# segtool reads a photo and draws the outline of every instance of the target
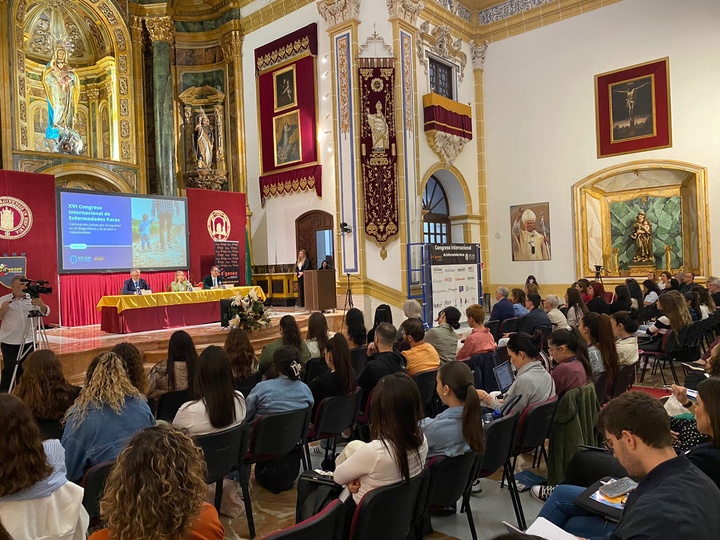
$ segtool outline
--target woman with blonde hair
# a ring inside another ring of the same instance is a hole
[[[39,421],[45,420],[50,421],[62,419],[79,394],[80,388],[69,384],[65,378],[63,372],[62,365],[54,352],[48,349],[43,349],[32,352],[23,363],[24,372],[19,384],[13,390],[13,394],[26,403],[35,419]]]
[[[674,290],[670,290],[661,294],[657,303],[659,308],[664,313],[656,321],[647,328],[647,333],[654,338],[650,343],[641,343],[640,348],[644,351],[660,351],[662,347],[662,336],[671,330],[677,334],[683,327],[692,323],[692,319],[689,312],[686,302],[682,294]]]
[[[61,441],[66,453],[65,458],[68,479],[74,482],[79,482],[87,470],[97,464],[115,459],[135,432],[155,424],[155,420],[145,399],[131,383],[124,369],[122,360],[116,353],[108,352],[100,355],[93,360],[88,368],[84,387],[79,397],[68,411],[65,418],[66,423]]]
[[[206,467],[202,452],[193,442],[189,436],[170,426],[164,425],[145,429],[136,434],[120,455],[108,478],[100,505],[102,517],[107,527],[91,535],[90,540],[221,540],[224,536],[224,531],[215,508],[204,501],[206,494]]]

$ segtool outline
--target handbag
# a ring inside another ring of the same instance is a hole
[[[314,470],[302,472],[298,480],[296,512],[296,524],[317,514],[340,495],[344,487],[334,482],[332,474],[328,474]]]

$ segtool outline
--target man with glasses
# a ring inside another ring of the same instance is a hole
[[[678,456],[673,448],[668,415],[658,400],[643,392],[628,392],[610,401],[600,414],[598,425],[604,430],[608,447],[631,478],[638,482],[637,488],[628,495],[620,521],[615,524],[574,504],[574,500],[584,491],[584,487],[568,485],[557,486],[538,515],[580,538],[617,540],[666,538],[670,537],[715,540],[720,530],[720,514],[712,509],[720,508],[720,491],[713,481],[696,467],[683,455]]]

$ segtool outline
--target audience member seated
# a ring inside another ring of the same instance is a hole
[[[203,289],[217,289],[223,287],[223,279],[217,266],[212,266],[211,270],[209,275],[204,277],[203,282]]]
[[[479,454],[483,453],[485,446],[484,434],[482,426],[482,412],[481,403],[473,384],[473,375],[468,366],[461,362],[449,362],[441,365],[436,378],[438,394],[441,400],[448,408],[433,418],[428,417],[423,419],[420,424],[427,440],[429,457],[442,455],[450,457],[462,455],[471,450]]]
[[[568,324],[571,327],[577,327],[579,324],[582,317],[589,311],[585,303],[579,290],[575,287],[571,287],[566,290],[565,299],[567,307],[567,311],[566,315]]]
[[[626,278],[626,285],[630,294],[631,304],[631,309],[641,309],[644,305],[644,295],[640,285],[635,278]]]
[[[540,295],[535,293],[527,294],[526,303],[526,308],[530,311],[523,317],[522,324],[522,330],[530,335],[534,334],[536,330],[543,328],[549,333],[552,328],[552,324],[547,314],[540,306],[542,302]]]
[[[466,308],[467,325],[471,328],[471,332],[463,341],[463,345],[457,352],[456,356],[457,360],[466,360],[474,355],[494,351],[496,347],[495,340],[489,329],[485,327],[483,323],[485,316],[484,308],[476,303]]]
[[[611,322],[613,334],[615,338],[615,345],[618,357],[619,366],[635,364],[639,359],[639,354],[637,337],[635,334],[639,328],[639,324],[629,311],[621,311],[614,313],[611,317]]]
[[[512,302],[508,299],[509,291],[507,287],[501,286],[496,289],[495,296],[496,302],[491,312],[489,321],[494,321],[496,320],[501,322],[506,319],[515,318],[514,311]]]
[[[559,363],[552,372],[552,378],[555,383],[555,391],[560,399],[570,390],[584,386],[592,379],[592,372],[587,354],[587,344],[575,326],[570,330],[561,329],[553,331],[548,339],[550,353],[554,361]]]
[[[710,276],[706,282],[707,288],[716,306],[720,305],[720,278],[712,276]]]
[[[662,336],[669,330],[675,331],[676,336],[683,327],[693,323],[684,298],[680,293],[674,290],[666,291],[660,297],[658,303],[658,307],[663,314],[653,323],[647,328],[647,332],[653,339],[649,342],[643,342],[639,347],[644,351],[660,351],[662,347]]]
[[[450,362],[456,360],[458,341],[459,337],[455,331],[460,328],[459,320],[461,315],[459,310],[452,305],[440,311],[437,318],[438,326],[428,329],[425,333],[424,341],[434,347],[439,355],[441,363]]]
[[[123,362],[123,366],[128,377],[131,383],[138,391],[142,395],[146,395],[148,391],[148,380],[144,368],[143,356],[139,349],[132,344],[127,342],[116,344],[111,351],[119,356]]]
[[[373,326],[371,330],[367,333],[367,343],[370,344],[374,342],[374,338],[375,330],[380,323],[384,322],[388,323],[393,324],[392,310],[389,305],[385,304],[380,304],[375,310]]]
[[[604,290],[604,286],[596,281],[591,283],[588,289],[588,295],[591,299],[586,302],[587,307],[590,312],[609,314],[609,306],[604,298],[605,291]]]
[[[171,336],[168,346],[168,359],[157,363],[150,371],[148,375],[148,399],[158,399],[165,393],[184,390],[188,389],[192,393],[197,353],[192,337],[186,332],[182,330],[177,330]]]
[[[345,486],[352,497],[346,501],[348,514],[352,516],[356,505],[365,494],[377,488],[397,483],[403,479],[407,481],[421,473],[424,467],[428,451],[428,445],[419,423],[423,416],[421,401],[419,391],[413,380],[404,373],[396,373],[384,377],[378,384],[373,395],[371,407],[371,431],[372,441],[368,443],[354,441],[348,445],[339,458],[334,475],[335,482]]]
[[[258,361],[252,344],[247,333],[244,329],[237,327],[230,330],[225,340],[224,349],[229,358],[233,379],[235,383],[247,379],[258,371]]]
[[[356,308],[352,308],[347,311],[345,318],[345,323],[343,329],[343,333],[348,343],[348,345],[351,351],[361,348],[366,348],[367,331],[364,322],[363,312]]]
[[[352,394],[357,387],[356,377],[352,368],[347,341],[342,334],[337,334],[328,341],[324,356],[330,372],[311,381],[309,387],[313,396],[314,403],[312,416],[314,420],[320,402],[325,398]]]
[[[643,300],[643,305],[648,306],[656,303],[657,302],[662,291],[660,289],[657,284],[653,280],[647,279],[642,283],[644,299]]]
[[[402,353],[406,360],[406,373],[411,377],[421,372],[439,368],[440,360],[439,355],[433,346],[424,342],[425,331],[421,322],[416,319],[409,319],[404,323],[403,334],[403,338],[409,343],[410,348]]]
[[[583,301],[587,304],[592,298],[591,293],[587,290],[590,288],[590,284],[589,280],[583,278],[574,283],[573,287],[577,289],[579,292]]]
[[[667,271],[662,271],[659,276],[659,280],[657,284],[661,292],[665,290],[669,286],[669,282],[672,278],[672,274]]]
[[[710,294],[709,290],[699,285],[696,285],[690,290],[698,294],[701,314],[701,319],[704,320],[708,319],[711,314],[716,310],[716,305],[711,295]]]
[[[177,270],[174,281],[171,283],[170,288],[171,292],[179,292],[192,291],[192,285],[187,279],[184,272],[181,270]]]
[[[658,400],[643,392],[628,392],[610,401],[601,412],[599,422],[613,452],[630,477],[639,480],[639,485],[627,498],[621,520],[616,524],[574,505],[573,500],[586,489],[580,486],[561,485],[555,488],[539,515],[572,534],[584,538],[602,537],[617,540],[645,538],[666,538],[671,530],[672,536],[697,538],[708,540],[716,538],[720,525],[720,514],[706,510],[720,505],[720,489],[684,456],[677,456],[673,448],[668,416]],[[680,494],[693,494],[682,498],[681,504],[677,499]]]
[[[325,354],[327,343],[330,337],[328,329],[327,321],[324,314],[320,312],[312,312],[309,317],[305,343],[309,353],[309,359],[322,358]]]
[[[538,332],[532,336],[523,332],[512,334],[508,341],[507,348],[511,363],[516,370],[515,379],[505,395],[504,401],[520,395],[520,399],[514,407],[505,413],[509,414],[515,412],[521,413],[528,406],[546,401],[555,395],[555,386],[551,377],[538,358],[541,350],[542,334]],[[495,410],[500,410],[502,406],[502,401],[484,390],[478,388],[477,393],[480,399],[486,406]]]
[[[61,443],[65,449],[65,457],[68,480],[78,483],[89,468],[100,463],[116,459],[134,433],[144,428],[155,424],[155,419],[145,399],[131,383],[125,371],[121,358],[113,352],[107,352],[96,357],[88,367],[84,387],[74,404],[68,411],[65,418],[66,423]]]
[[[559,308],[561,301],[559,297],[555,295],[547,295],[544,301],[543,306],[547,314],[552,326],[552,330],[560,328],[568,328],[569,326],[568,321],[566,317]]]
[[[123,288],[121,292],[124,295],[132,295],[139,294],[139,291],[144,290],[149,290],[150,288],[147,283],[144,279],[140,278],[140,270],[134,267],[130,272],[131,277],[124,282]]]
[[[699,295],[694,291],[690,290],[690,291],[683,293],[682,294],[687,306],[691,319],[693,322],[697,321],[701,319],[701,312],[699,300]]]
[[[309,358],[310,354],[306,345],[302,340],[300,336],[300,331],[295,318],[291,315],[285,315],[280,319],[279,326],[281,337],[265,346],[260,354],[258,370],[265,375],[271,369],[273,362],[273,356],[275,352],[282,347],[289,346],[295,347],[298,351],[300,360],[303,366]]]
[[[515,318],[524,316],[528,313],[528,309],[525,307],[526,301],[526,296],[525,292],[521,289],[514,288],[512,291],[512,299],[514,314]]]
[[[611,384],[615,377],[619,368],[619,361],[610,317],[604,314],[589,313],[584,316],[578,329],[588,345],[588,357],[593,375],[604,373],[608,374],[608,384]]]
[[[164,425],[145,429],[135,435],[118,459],[107,480],[100,506],[102,519],[107,527],[91,535],[90,540],[131,539],[141,540],[168,539],[201,540],[220,540],[224,538],[224,529],[213,506],[205,502],[207,487],[205,483],[206,467],[202,452],[193,442],[189,436],[171,426]]]
[[[24,371],[19,383],[13,390],[13,394],[20,398],[29,408],[34,418],[40,421],[50,421],[62,419],[79,394],[80,388],[69,384],[65,378],[63,372],[62,365],[54,352],[48,349],[41,349],[33,352],[26,358],[23,364]]]
[[[396,335],[396,328],[391,323],[380,323],[376,329],[373,343],[369,344],[367,351],[368,361],[358,378],[357,382],[363,392],[361,404],[361,410],[366,411],[366,403],[372,391],[383,377],[398,372],[403,372],[405,368],[405,358],[393,348]]]
[[[398,327],[395,341],[400,342],[403,340],[402,335],[402,331],[406,322],[409,320],[419,320],[422,324],[421,314],[422,316],[422,309],[417,300],[409,299],[403,303],[403,312],[406,317],[405,321]]]
[[[695,277],[693,273],[689,271],[683,272],[682,280],[678,279],[679,283],[680,283],[679,288],[679,292],[683,294],[691,290],[694,285],[695,285],[694,278]]]
[[[608,312],[611,314],[620,311],[629,311],[632,309],[630,293],[627,284],[620,284],[615,287],[615,299],[609,306]]]
[[[299,380],[303,369],[298,349],[293,346],[282,346],[273,353],[272,367],[278,374],[277,378],[259,382],[250,393],[246,400],[247,413],[246,418],[249,423],[257,417],[255,416],[293,411],[310,407],[314,404],[312,393],[306,384]]]
[[[229,358],[224,349],[218,346],[210,345],[200,355],[196,364],[194,387],[195,400],[187,402],[180,407],[175,416],[173,424],[181,428],[185,428],[193,436],[211,433],[224,430],[242,422],[245,417],[245,399],[242,394],[234,389],[234,380]]]
[[[65,457],[63,448],[57,438],[42,442],[39,430],[30,410],[19,398],[8,394],[0,394],[0,423],[3,433],[0,440],[0,520],[8,535],[0,537],[21,540],[51,539],[84,540],[90,518],[82,505],[83,489],[67,480],[65,472]]]

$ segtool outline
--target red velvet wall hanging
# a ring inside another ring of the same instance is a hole
[[[260,191],[262,205],[267,197],[315,189],[318,196],[322,196],[321,174],[323,170],[318,162],[317,141],[316,61],[317,53],[317,24],[313,23],[274,41],[255,50],[260,133],[261,163]]]

